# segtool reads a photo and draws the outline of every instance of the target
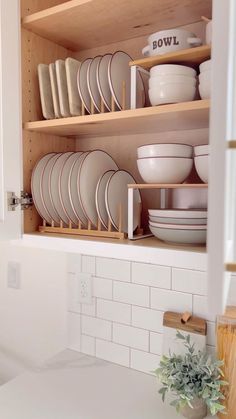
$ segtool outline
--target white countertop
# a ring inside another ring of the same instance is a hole
[[[175,419],[180,418],[171,407],[163,404],[158,394],[156,379],[152,376],[83,355],[73,351],[67,350],[59,355],[42,368],[22,375],[9,382],[0,388],[0,418],[5,419]]]

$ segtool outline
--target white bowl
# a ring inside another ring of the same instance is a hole
[[[190,77],[182,75],[165,75],[161,76],[157,76],[151,77],[149,79],[149,88],[154,88],[160,84],[167,83],[181,83],[190,84],[196,86],[197,82],[197,79],[194,77]]]
[[[162,226],[158,227],[152,224],[154,223],[149,223],[149,227],[154,236],[161,240],[172,243],[183,244],[206,244],[207,232],[206,226],[197,226],[193,229],[189,229],[184,226],[178,225],[172,226],[168,228]],[[196,229],[196,227],[201,227],[200,229]],[[191,225],[186,227],[192,227]]]
[[[194,219],[203,218],[207,218],[207,209],[201,209],[203,208],[199,209],[150,209],[148,210],[149,216],[156,217],[168,217],[181,219],[182,218],[186,219],[189,218],[196,218]]]
[[[210,70],[206,70],[208,71],[204,71],[203,73],[200,73],[199,78],[199,82],[202,83],[211,83],[211,72]]]
[[[211,45],[212,41],[212,21],[210,21],[206,26],[206,43],[207,45]]]
[[[154,224],[168,224],[187,225],[206,225],[207,223],[207,218],[180,218],[162,217],[158,217],[150,216],[148,220]]]
[[[142,146],[137,149],[138,157],[138,158],[157,157],[184,157],[191,158],[193,153],[193,148],[191,145],[179,144],[149,144],[151,145],[146,145]]]
[[[153,157],[151,158],[146,158],[138,159],[137,162],[139,172],[143,180],[147,183],[182,183],[189,175],[192,169],[193,163],[193,158],[167,157]]]
[[[198,145],[200,146],[195,146],[194,149],[194,153],[195,157],[197,156],[208,155],[209,153],[209,145]]]
[[[211,60],[211,59],[204,62],[199,66],[200,72],[201,73],[202,73],[211,69]]]
[[[199,85],[199,91],[201,99],[210,99],[211,95],[211,84],[209,83],[201,82]]]
[[[163,65],[158,65],[151,68],[150,73],[151,77],[159,75],[183,75],[191,77],[196,77],[197,74],[195,70],[189,67],[181,65],[169,64],[161,64]]]
[[[194,85],[181,83],[166,83],[156,87],[155,89],[149,89],[149,98],[152,105],[153,106],[164,104],[186,102],[194,100],[196,93],[196,88]]]
[[[194,158],[195,165],[197,173],[200,178],[204,183],[208,183],[208,155],[202,155]]]

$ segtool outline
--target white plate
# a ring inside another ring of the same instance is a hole
[[[108,228],[108,223],[109,219],[108,214],[106,209],[105,198],[105,192],[107,183],[110,178],[114,173],[113,169],[109,171],[105,172],[100,178],[97,185],[96,190],[95,198],[96,202],[96,207],[98,215],[99,218],[102,224],[105,228]]]
[[[87,226],[87,219],[85,215],[81,206],[79,198],[78,185],[78,175],[80,166],[85,158],[89,152],[85,152],[78,156],[77,159],[72,166],[70,171],[69,178],[69,197],[71,205],[72,208],[77,219],[81,222],[83,226]]]
[[[101,112],[101,96],[98,87],[96,75],[97,73],[97,67],[101,57],[97,55],[89,64],[87,74],[87,83],[90,96],[95,108],[98,112]]]
[[[56,119],[57,118],[61,118],[62,116],[60,111],[59,98],[57,82],[56,75],[56,70],[54,62],[49,65],[49,70],[51,86],[53,103],[54,111]]]
[[[148,212],[149,212],[149,216],[160,217],[182,218],[207,218],[207,210],[197,209],[190,210],[174,209],[170,210],[166,209],[158,210],[149,209]]]
[[[64,117],[69,117],[71,116],[70,112],[69,103],[68,90],[67,85],[66,72],[65,65],[65,61],[61,60],[57,60],[55,64],[56,68],[57,86],[58,86],[59,102],[61,115]]]
[[[43,171],[45,166],[48,162],[55,154],[56,153],[51,153],[46,155],[41,159],[40,159],[36,165],[33,170],[31,181],[31,187],[33,200],[37,211],[44,221],[45,220],[50,226],[51,224],[51,218],[44,204],[42,197],[41,183]]]
[[[53,204],[58,214],[58,215],[65,225],[69,225],[69,218],[66,213],[61,202],[59,190],[59,187],[62,169],[64,165],[64,164],[68,158],[72,153],[73,152],[65,152],[67,153],[62,153],[55,162],[55,163],[52,169],[50,181],[50,190]]]
[[[198,225],[196,224],[202,225],[206,225],[207,223],[207,218],[180,218],[162,217],[158,217],[150,216],[148,220],[154,223],[171,224],[191,225]]]
[[[150,222],[149,221],[149,225],[154,227],[158,227],[168,229],[173,229],[173,228],[177,230],[206,230],[207,228],[207,226],[205,225],[194,225],[172,224],[167,224]]]
[[[159,239],[170,243],[185,244],[205,244],[206,242],[207,234],[207,230],[192,230],[180,229],[182,230],[171,228],[173,229],[162,228],[156,227],[149,225],[150,229],[150,230],[153,234],[155,236]]]
[[[83,153],[82,152],[78,152],[70,155],[67,160],[66,160],[62,169],[60,180],[59,189],[60,197],[63,208],[69,219],[74,225],[78,226],[79,220],[79,219],[76,215],[71,204],[69,190],[69,182],[71,170],[74,165],[74,164]]]
[[[80,63],[79,61],[72,58],[67,58],[65,61],[66,75],[68,92],[69,106],[70,113],[72,116],[76,116],[81,114],[81,99],[78,91],[77,80],[78,68],[79,70]]]
[[[109,170],[118,170],[118,167],[110,155],[103,151],[99,150],[96,150],[89,153],[85,158],[82,163],[80,167],[78,179],[78,186],[80,203],[87,218],[95,227],[98,223],[98,217],[96,209],[95,195],[97,184],[102,174]]]
[[[81,64],[78,71],[77,80],[78,89],[82,103],[89,114],[91,113],[91,100],[88,88],[87,81],[87,73],[89,65],[92,60],[93,59],[89,58],[84,61]]]
[[[109,62],[112,56],[112,54],[107,54],[102,57],[101,57],[99,62],[98,62],[96,78],[97,78],[97,83],[100,94],[106,107],[110,112],[111,110],[111,102],[112,96],[109,84],[108,75],[108,70]]]
[[[49,70],[49,66],[44,64],[39,64],[38,67],[39,89],[43,117],[46,119],[54,119],[55,117],[53,102],[52,94],[50,77]]]
[[[112,175],[107,183],[105,194],[105,198],[106,206],[107,211],[112,224],[118,231],[119,225],[120,206],[121,206],[122,218],[122,231],[128,233],[128,190],[127,185],[129,184],[136,183],[135,180],[131,174],[123,170],[119,170]],[[140,210],[141,198],[139,191],[135,189],[134,194],[134,216],[133,220],[134,230],[138,227]]]
[[[109,86],[116,104],[120,110],[122,110],[123,100],[123,82],[125,82],[126,93],[125,100],[125,109],[130,109],[130,103],[131,81],[131,72],[130,68],[129,63],[132,59],[128,54],[122,51],[118,51],[113,54],[109,61],[108,70]],[[137,78],[137,107],[139,108],[144,106],[145,102],[145,93],[143,81],[141,76],[138,71]]]
[[[60,218],[57,213],[52,200],[50,189],[50,182],[52,169],[55,163],[58,158],[62,153],[57,153],[50,159],[44,168],[41,184],[43,201],[44,201],[44,205],[45,205],[51,218],[54,222],[57,227],[60,223]]]

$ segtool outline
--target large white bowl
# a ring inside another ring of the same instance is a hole
[[[137,149],[138,158],[159,157],[184,157],[191,158],[193,153],[193,148],[191,145],[179,144],[149,144],[151,145],[146,145],[142,146]]]
[[[200,146],[195,146],[194,149],[194,153],[195,157],[197,156],[208,155],[209,153],[209,145],[198,145]]]
[[[156,87],[155,89],[149,89],[149,98],[152,105],[153,106],[164,104],[175,103],[186,102],[194,100],[196,93],[196,88],[194,85],[182,83],[165,83]]]
[[[195,70],[189,67],[181,65],[171,64],[161,64],[163,65],[158,65],[151,68],[150,73],[151,77],[159,75],[168,75],[172,74],[179,75],[185,75],[191,77],[196,77],[197,74]]]
[[[208,155],[202,155],[194,158],[195,165],[197,173],[200,178],[204,183],[208,183]]]
[[[205,71],[199,75],[199,79],[200,83],[204,82],[209,83],[211,83],[211,74],[212,74],[210,70],[206,70],[208,71]]]
[[[211,95],[211,84],[208,82],[201,82],[199,85],[199,91],[201,99],[210,99]]]
[[[211,59],[204,62],[199,66],[200,72],[201,73],[202,73],[211,69],[211,60]]]
[[[192,169],[193,163],[193,158],[159,157],[148,158],[138,159],[137,162],[139,172],[143,180],[147,183],[182,183],[189,175]]]
[[[192,84],[190,85],[196,86],[197,82],[197,79],[194,77],[190,77],[183,75],[161,75],[163,76],[158,76],[150,77],[149,80],[149,89],[154,88],[161,84],[166,83],[177,83]]]
[[[161,240],[172,243],[183,244],[206,244],[207,232],[206,226],[196,226],[193,230],[191,226],[184,226],[178,225],[172,226],[168,228],[166,226],[162,226],[158,227],[152,223],[149,223],[149,227],[154,236]],[[200,229],[196,229],[196,227],[201,227]],[[191,227],[189,228],[186,227]]]
[[[150,216],[148,220],[154,224],[171,224],[176,225],[174,224],[181,225],[206,225],[207,223],[207,218],[178,218],[162,217],[158,217]]]
[[[197,219],[202,218],[207,218],[207,209],[201,209],[203,208],[199,209],[150,209],[148,210],[149,216],[156,217],[168,217],[181,219],[182,218],[186,219],[189,218],[193,218]]]

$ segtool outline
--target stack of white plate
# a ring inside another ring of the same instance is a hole
[[[209,99],[211,95],[211,60],[207,60],[200,65],[199,86],[199,92],[202,99]]]
[[[150,71],[149,88],[149,97],[150,101],[153,106],[157,105],[190,101],[194,100],[196,93],[196,86],[197,82],[196,75],[197,74],[195,70],[189,67],[180,65],[168,64],[160,65],[152,67]]]
[[[98,227],[99,219],[106,230],[109,224],[109,220],[117,231],[121,226],[123,232],[128,232],[128,193],[127,184],[135,182],[134,178],[126,171],[118,170],[118,167],[110,155],[101,150],[97,150],[89,152],[79,152],[51,153],[43,156],[34,168],[32,176],[31,186],[34,203],[39,214],[48,225],[60,226],[62,222],[64,226],[78,227],[80,223],[86,229],[89,223],[95,227]],[[138,226],[141,201],[139,191],[136,191],[134,197],[134,230]]]
[[[207,210],[173,210],[149,210],[149,227],[154,236],[161,240],[168,242],[182,244],[206,244],[207,228]]]
[[[139,147],[137,151],[138,155],[137,163],[139,172],[143,180],[148,183],[183,183],[189,175],[193,166],[193,149],[191,145],[181,144],[152,144],[150,145],[146,145]]]
[[[209,152],[209,146],[207,145],[202,145],[198,146],[194,146],[194,159],[195,167],[199,177],[204,183],[208,183],[208,172]]]

